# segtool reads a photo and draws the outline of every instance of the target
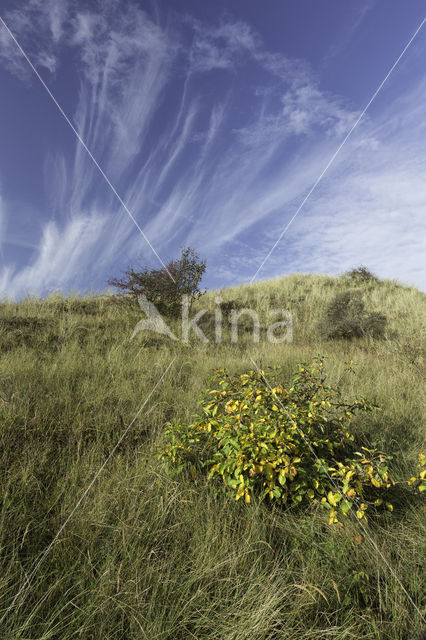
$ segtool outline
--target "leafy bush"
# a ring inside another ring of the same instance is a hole
[[[362,337],[369,336],[375,338],[383,337],[387,321],[386,315],[376,312],[367,312],[362,298],[362,294],[360,290],[355,289],[337,293],[327,308],[321,327],[322,334],[328,339],[337,338],[351,339],[355,337]]]
[[[202,295],[199,285],[206,268],[206,262],[200,258],[194,249],[189,247],[182,250],[180,259],[169,262],[167,268],[157,269],[150,269],[146,266],[143,270],[137,271],[132,267],[128,268],[121,279],[113,278],[108,280],[108,284],[117,288],[123,293],[127,300],[135,302],[141,294],[157,307],[158,311],[166,315],[179,315],[183,295],[189,295],[191,306],[193,301]]]
[[[208,468],[208,477],[220,476],[226,486],[234,490],[236,500],[244,497],[246,504],[250,503],[252,495],[256,494],[294,507],[303,504],[317,505],[329,511],[329,523],[338,523],[353,509],[358,519],[366,519],[366,510],[384,505],[391,511],[393,506],[386,502],[386,493],[395,483],[389,472],[390,456],[378,450],[355,445],[354,437],[347,428],[356,411],[371,411],[374,407],[363,398],[347,403],[341,397],[339,389],[327,385],[323,360],[317,357],[311,365],[300,364],[288,390],[275,379],[276,371],[270,374],[274,381],[270,386],[262,372],[251,371],[240,375],[229,375],[223,370],[215,371],[213,388],[204,392],[201,403],[202,416],[188,426],[179,422],[168,424],[165,433],[165,444],[159,453],[160,459],[171,461],[180,473],[188,464],[193,473]],[[412,484],[418,483],[418,479],[412,478]]]
[[[362,265],[344,273],[344,276],[349,279],[358,282],[366,283],[369,282],[377,282],[380,280],[366,267]]]

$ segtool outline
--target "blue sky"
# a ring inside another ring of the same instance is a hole
[[[426,288],[426,23],[277,246],[258,272],[260,266],[426,14],[424,1],[382,0],[227,0],[132,1],[2,0],[1,15],[164,263],[177,256],[181,246],[193,245],[207,261],[206,287],[219,287],[296,272],[338,273],[363,263],[380,276]],[[159,266],[158,259],[78,140],[3,25],[0,26],[0,296],[18,299],[28,294],[45,295],[52,291],[103,291],[109,277],[119,275],[129,264]]]

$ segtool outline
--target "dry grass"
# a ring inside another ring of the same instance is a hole
[[[332,382],[339,380],[347,359],[357,362],[357,376],[342,381],[345,394],[363,394],[381,406],[383,410],[358,421],[355,427],[395,457],[395,472],[399,478],[410,476],[418,453],[424,446],[424,388],[426,295],[389,281],[364,286],[366,308],[386,314],[389,322],[384,340],[322,341],[318,328],[323,312],[336,292],[355,286],[343,278],[296,275],[208,294],[197,303],[215,311],[215,295],[257,309],[266,325],[270,307],[291,310],[294,323],[294,343],[275,345],[263,341],[254,345],[248,332],[238,344],[231,344],[225,330],[223,344],[203,344],[194,339],[187,345],[154,335],[139,334],[134,341],[128,340],[139,317],[138,311],[125,311],[106,298],[57,297],[0,304],[0,443],[2,505],[1,510],[0,637],[16,640],[187,639],[207,640],[350,639],[421,639],[422,627],[419,615],[384,562],[364,538],[360,545],[355,522],[340,530],[327,526],[322,514],[283,511],[255,501],[250,507],[235,502],[223,488],[202,478],[177,477],[152,456],[166,422],[176,416],[188,421],[196,411],[199,393],[206,385],[212,368],[223,367],[233,372],[252,368],[250,356],[265,367],[280,365],[289,378],[296,363],[324,354]],[[422,605],[421,561],[424,536],[424,512],[418,504],[400,504],[395,512],[369,525],[370,534],[418,608]],[[34,562],[52,540],[172,359],[170,370],[51,549],[29,585],[26,581]],[[176,320],[171,328],[179,333]]]

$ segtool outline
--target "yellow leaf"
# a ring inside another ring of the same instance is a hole
[[[336,521],[337,523],[336,512],[333,508],[329,513],[329,524],[334,524]]]
[[[332,506],[336,506],[336,504],[340,501],[341,497],[342,496],[338,493],[334,494],[330,490],[327,495],[328,501]]]
[[[237,492],[236,497],[236,501],[237,501],[243,496],[245,492],[245,488],[243,484],[241,484],[238,489]]]

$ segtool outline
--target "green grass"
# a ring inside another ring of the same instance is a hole
[[[1,494],[0,638],[17,640],[80,639],[260,640],[381,639],[421,640],[422,621],[410,599],[422,610],[422,564],[425,535],[424,505],[402,500],[393,513],[370,521],[367,531],[385,558],[379,556],[357,523],[350,520],[343,529],[328,526],[325,513],[291,512],[255,500],[248,506],[237,501],[219,484],[186,474],[177,476],[153,456],[166,422],[175,417],[189,421],[196,412],[199,394],[207,385],[212,368],[223,367],[235,372],[253,368],[250,356],[263,367],[280,365],[288,381],[296,363],[324,354],[332,384],[340,380],[347,359],[357,362],[356,376],[342,378],[343,391],[348,397],[363,394],[382,408],[357,421],[353,428],[395,457],[393,470],[398,480],[412,475],[419,451],[424,450],[424,390],[426,294],[388,281],[362,285],[366,309],[385,313],[389,320],[384,340],[322,341],[319,326],[326,307],[336,292],[357,286],[343,278],[295,275],[207,294],[196,305],[214,312],[216,295],[257,309],[266,327],[269,308],[286,308],[293,314],[293,344],[253,344],[247,331],[237,345],[231,343],[226,329],[223,344],[203,344],[193,337],[188,345],[145,332],[129,340],[140,313],[123,309],[107,297],[59,297],[0,304],[0,425]],[[57,533],[172,359],[172,366],[56,541]],[[54,539],[55,543],[28,584],[33,564]],[[178,321],[170,322],[172,329],[179,335]],[[204,324],[212,333],[211,316]]]

